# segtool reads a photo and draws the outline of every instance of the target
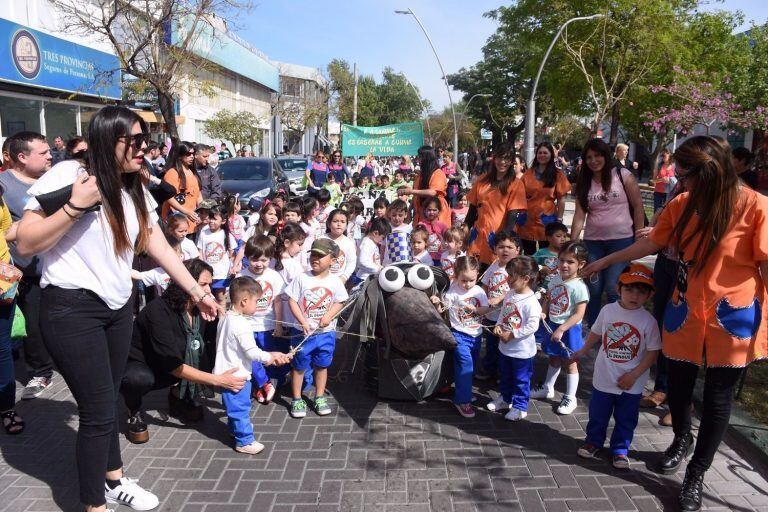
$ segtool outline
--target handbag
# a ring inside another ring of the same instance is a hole
[[[621,169],[615,168],[617,171],[618,177],[627,198],[629,210],[630,215],[633,220],[633,232],[639,229],[634,224],[634,208],[629,199],[626,190],[623,177],[621,171]],[[644,223],[643,227],[647,227],[649,224],[649,220],[647,214],[644,210]]]
[[[71,184],[56,190],[47,193],[39,194],[36,198],[46,216],[51,216],[59,210],[70,201],[72,193],[73,185]],[[99,211],[101,203],[99,202],[84,211],[85,213]],[[90,174],[87,169],[85,170]]]
[[[0,262],[0,294],[0,304],[7,305],[12,304],[16,296],[18,289],[18,285],[23,275],[22,271],[15,267],[11,261],[10,263]]]

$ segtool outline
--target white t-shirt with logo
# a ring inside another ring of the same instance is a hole
[[[226,232],[220,228],[217,232],[212,232],[208,226],[204,226],[200,231],[197,245],[201,255],[201,259],[213,267],[213,280],[226,279],[229,275],[231,264],[229,252],[236,248],[237,242],[232,234],[229,235],[229,251],[226,248],[225,243]]]
[[[620,377],[638,366],[647,352],[661,349],[661,339],[657,322],[650,313],[643,308],[632,310],[625,309],[617,301],[603,307],[590,331],[601,337],[601,345],[594,364],[593,383],[595,388],[606,393],[619,394],[626,392],[632,394],[641,394],[649,375],[649,368],[637,379],[631,389],[625,391],[619,388],[617,382]]]
[[[553,322],[559,324],[563,324],[573,315],[575,308],[578,304],[589,302],[589,290],[581,278],[574,278],[564,282],[558,273],[549,281],[548,294],[549,307],[548,312],[548,318]]]
[[[287,295],[285,293],[287,286],[291,284],[297,277],[305,272],[305,271],[298,257],[281,258],[283,268],[277,272],[284,281],[283,292],[280,296],[282,303],[282,319],[276,319],[285,322],[282,326],[286,329],[293,327],[300,329],[300,325],[292,325],[296,324],[295,319],[292,314],[289,307]]]
[[[320,278],[308,272],[300,275],[289,284],[285,291],[286,295],[297,303],[309,325],[314,330],[318,328],[320,320],[333,304],[345,302],[348,298],[347,291],[339,277],[329,273],[326,277]],[[335,330],[336,320],[335,318],[327,327],[317,332],[329,332]],[[292,317],[291,322],[300,325],[296,319]]]
[[[127,192],[122,190],[121,198],[130,248],[116,257],[114,250],[114,239],[104,210],[86,213],[70,227],[57,243],[45,253],[42,259],[41,287],[54,286],[67,289],[88,289],[100,297],[110,309],[117,310],[124,306],[130,298],[133,288],[131,272],[134,255],[134,245],[139,233],[139,219],[132,200]],[[24,210],[42,211],[36,196],[61,189],[74,183],[78,176],[86,173],[79,162],[72,160],[59,163],[50,171],[44,174],[27,192],[29,197]],[[147,226],[157,228],[158,217],[156,213],[157,204],[144,187],[145,202],[148,214]]]
[[[145,271],[139,272],[142,283],[146,286],[155,286],[158,293],[162,293],[167,288],[171,281],[170,277],[161,266]]]
[[[535,356],[537,352],[535,334],[539,327],[542,309],[540,304],[534,293],[517,294],[510,290],[503,303],[496,325],[501,326],[504,331],[511,332],[512,336],[508,342],[499,341],[499,350],[505,356],[523,359],[528,359]]]
[[[252,362],[257,361],[268,364],[271,360],[269,353],[259,348],[255,341],[251,324],[247,318],[233,311],[228,311],[224,318],[220,320],[217,328],[215,364],[213,370],[214,375],[219,375],[233,368],[239,369],[234,375],[250,380],[252,372]]]
[[[188,238],[184,238],[180,245],[182,256],[183,261],[199,258],[200,256],[200,252],[198,248],[192,240]]]
[[[331,265],[330,270],[332,274],[336,275],[345,281],[349,279],[354,272],[357,264],[357,248],[355,242],[346,236],[342,235],[338,238],[333,240],[339,248],[339,254],[336,262]],[[329,235],[325,235],[320,238],[326,238],[331,239]]]
[[[449,319],[452,328],[460,332],[473,336],[479,336],[482,332],[481,315],[464,309],[464,306],[470,305],[476,308],[488,306],[488,299],[485,292],[481,287],[476,285],[467,291],[454,282],[449,288],[444,297],[444,301],[449,308]]]
[[[487,294],[489,300],[505,297],[510,290],[507,280],[508,276],[504,266],[500,266],[495,260],[488,268],[483,277],[481,283],[486,286]],[[500,313],[499,307],[486,314],[486,318],[494,322],[498,320]]]
[[[449,279],[453,280],[455,276],[455,269],[454,271],[455,263],[457,258],[464,255],[464,253],[460,252],[456,254],[452,255],[447,251],[444,251],[441,255],[440,260],[441,268],[445,271],[449,278]]]
[[[432,266],[434,262],[428,250],[426,250],[421,253],[413,256],[413,262],[418,263],[422,263],[429,266]]]
[[[253,332],[262,332],[274,330],[276,317],[274,305],[276,300],[278,300],[284,289],[284,281],[278,272],[270,268],[266,268],[262,274],[258,275],[254,273],[249,268],[241,271],[239,275],[249,277],[255,280],[261,286],[263,293],[261,297],[257,302],[257,308],[255,314],[247,317],[251,324]]]
[[[364,280],[368,278],[372,274],[377,272],[382,268],[381,259],[380,246],[374,242],[371,238],[365,236],[360,245],[360,253],[357,265],[356,275],[359,279]]]

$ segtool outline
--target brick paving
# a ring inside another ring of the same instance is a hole
[[[572,416],[557,416],[554,402],[533,400],[527,421],[508,423],[500,415],[479,411],[475,419],[461,418],[444,395],[421,403],[379,402],[357,376],[330,383],[334,415],[321,418],[311,413],[303,420],[290,419],[284,402],[253,406],[252,417],[259,439],[267,448],[256,458],[236,453],[227,432],[226,420],[218,398],[206,401],[208,410],[203,423],[183,425],[167,417],[166,393],[158,391],[146,400],[152,439],[145,445],[131,445],[122,439],[126,472],[159,495],[163,511],[248,511],[271,512],[350,511],[527,511],[675,510],[675,498],[683,473],[665,478],[650,469],[672,437],[671,430],[656,425],[661,409],[642,413],[631,453],[631,471],[614,471],[606,458],[586,462],[575,455],[586,425],[589,378],[581,378],[578,409]],[[40,398],[18,405],[29,426],[19,438],[0,434],[0,511],[78,511],[74,457],[76,408],[66,387],[58,376],[53,387]],[[768,510],[768,484],[765,469],[755,468],[756,461],[735,451],[728,441],[722,445],[712,469],[706,474],[706,510]],[[477,406],[484,406],[495,391],[482,387],[476,389]],[[545,370],[545,359],[537,361],[537,374]]]

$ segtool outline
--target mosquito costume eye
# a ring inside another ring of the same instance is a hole
[[[382,290],[392,293],[398,291],[404,287],[406,279],[405,275],[401,269],[395,266],[387,266],[379,273],[378,278],[379,285]]]
[[[408,272],[408,283],[414,288],[418,290],[425,290],[431,287],[435,280],[433,271],[427,265],[421,264],[417,264],[410,268]]]

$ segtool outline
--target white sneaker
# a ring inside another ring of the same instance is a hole
[[[21,400],[30,400],[39,397],[50,385],[53,379],[42,377],[34,377],[29,380],[22,393]]]
[[[505,401],[502,395],[500,395],[492,401],[486,405],[487,410],[494,412],[504,410],[509,408],[509,404]]]
[[[515,408],[511,408],[504,418],[509,421],[518,421],[523,419],[527,417],[527,412]]]
[[[530,393],[530,397],[536,399],[551,399],[555,397],[554,389],[548,388],[540,383],[531,389]]]
[[[235,451],[251,455],[255,455],[259,453],[265,449],[264,445],[254,440],[250,445],[239,446],[235,447]]]
[[[557,413],[563,415],[568,415],[574,412],[577,406],[577,401],[575,397],[571,397],[567,395],[563,395],[561,402],[557,409]]]
[[[156,508],[159,504],[159,500],[157,496],[139,486],[137,480],[125,477],[122,477],[118,486],[111,490],[105,482],[105,496],[107,503],[127,506],[135,510],[142,511],[147,511]]]

